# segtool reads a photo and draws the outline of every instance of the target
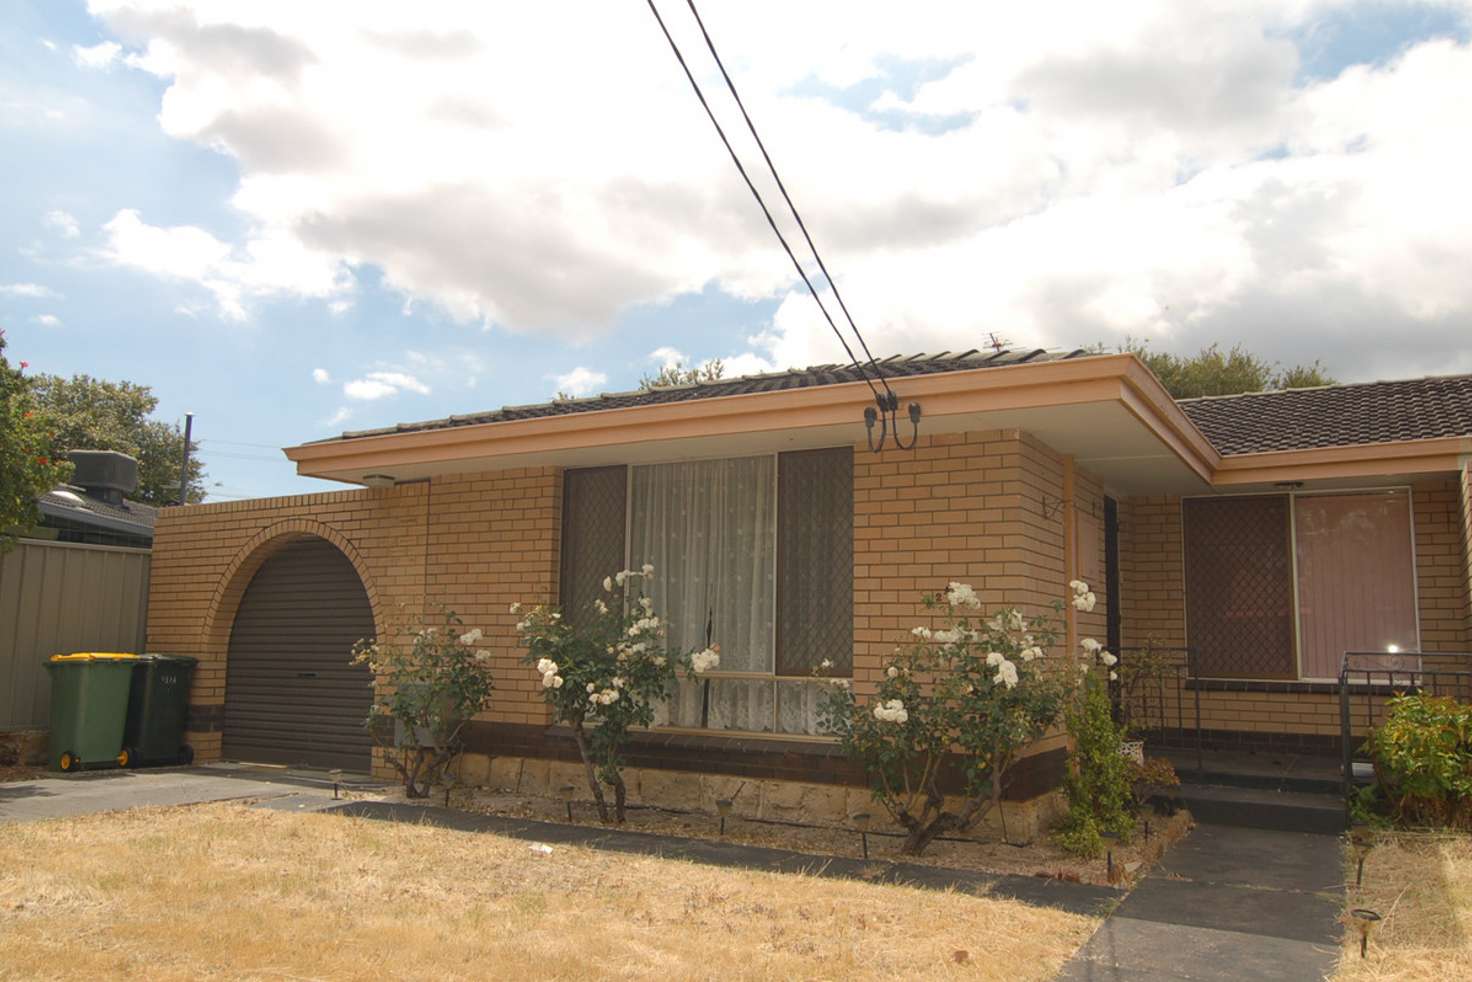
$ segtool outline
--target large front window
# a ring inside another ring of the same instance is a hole
[[[1200,675],[1220,677],[1329,679],[1337,677],[1345,651],[1415,652],[1419,647],[1410,494],[1400,489],[1385,491],[1231,496],[1189,499],[1184,502],[1187,621],[1188,640],[1196,648]]]
[[[568,471],[564,501],[563,597],[566,608],[593,594],[615,548],[631,568],[651,562],[658,572],[651,592],[667,623],[670,648],[688,651],[719,643],[720,670],[682,682],[657,722],[667,727],[810,735],[818,733],[817,708],[820,685],[813,676],[848,677],[852,670],[852,451],[848,447],[751,457]]]

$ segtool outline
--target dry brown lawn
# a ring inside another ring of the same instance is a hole
[[[146,809],[68,820],[0,826],[0,978],[280,979],[441,978],[632,979],[1047,979],[1088,936],[1097,920],[1008,901],[873,884],[731,870],[561,846],[544,856],[524,840],[324,815],[280,813],[222,804],[183,809]]]
[[[1348,924],[1337,980],[1425,980],[1429,982],[1472,979],[1472,836],[1460,834],[1389,833],[1381,837],[1366,859],[1363,886],[1357,891],[1351,885],[1348,906],[1374,909],[1384,920],[1372,933],[1366,959],[1360,960],[1358,933]],[[1354,884],[1354,871],[1351,858],[1348,883]]]

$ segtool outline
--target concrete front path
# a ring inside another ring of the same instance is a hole
[[[1339,953],[1340,927],[1337,921],[1344,892],[1340,840],[1333,836],[1202,824],[1163,858],[1065,967],[1058,978],[1064,982],[1163,982],[1167,980],[1288,980],[1306,982],[1323,979],[1333,971]]]
[[[331,805],[333,792],[330,780],[305,776],[298,773],[217,766],[204,767],[99,771],[0,784],[0,823],[63,818],[136,807],[172,806],[241,799],[291,799],[293,805],[316,804]]]

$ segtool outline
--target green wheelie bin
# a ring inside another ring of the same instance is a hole
[[[51,678],[51,700],[49,742],[49,761],[52,767],[67,772],[94,767],[126,767],[130,757],[123,745],[123,740],[135,655],[120,653],[75,653],[52,656],[45,664]]]
[[[124,752],[128,755],[130,766],[185,764],[192,763],[193,751],[183,740],[191,680],[197,661],[193,657],[142,653],[134,663],[123,741]]]

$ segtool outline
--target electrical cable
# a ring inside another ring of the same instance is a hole
[[[853,333],[868,358],[869,364],[887,392],[893,395],[892,390],[877,364],[842,297],[836,282],[828,270],[814,242],[744,104],[718,52],[693,0],[686,1],[710,52],[754,139],[781,194],[804,237],[815,261],[829,285]]]
[[[821,300],[809,277],[785,239],[760,193],[752,181],[734,148],[713,112],[693,74],[658,10],[653,0],[647,0],[648,5],[702,106],[746,185],[756,200],[770,226],[844,350],[880,405],[886,404]]]

